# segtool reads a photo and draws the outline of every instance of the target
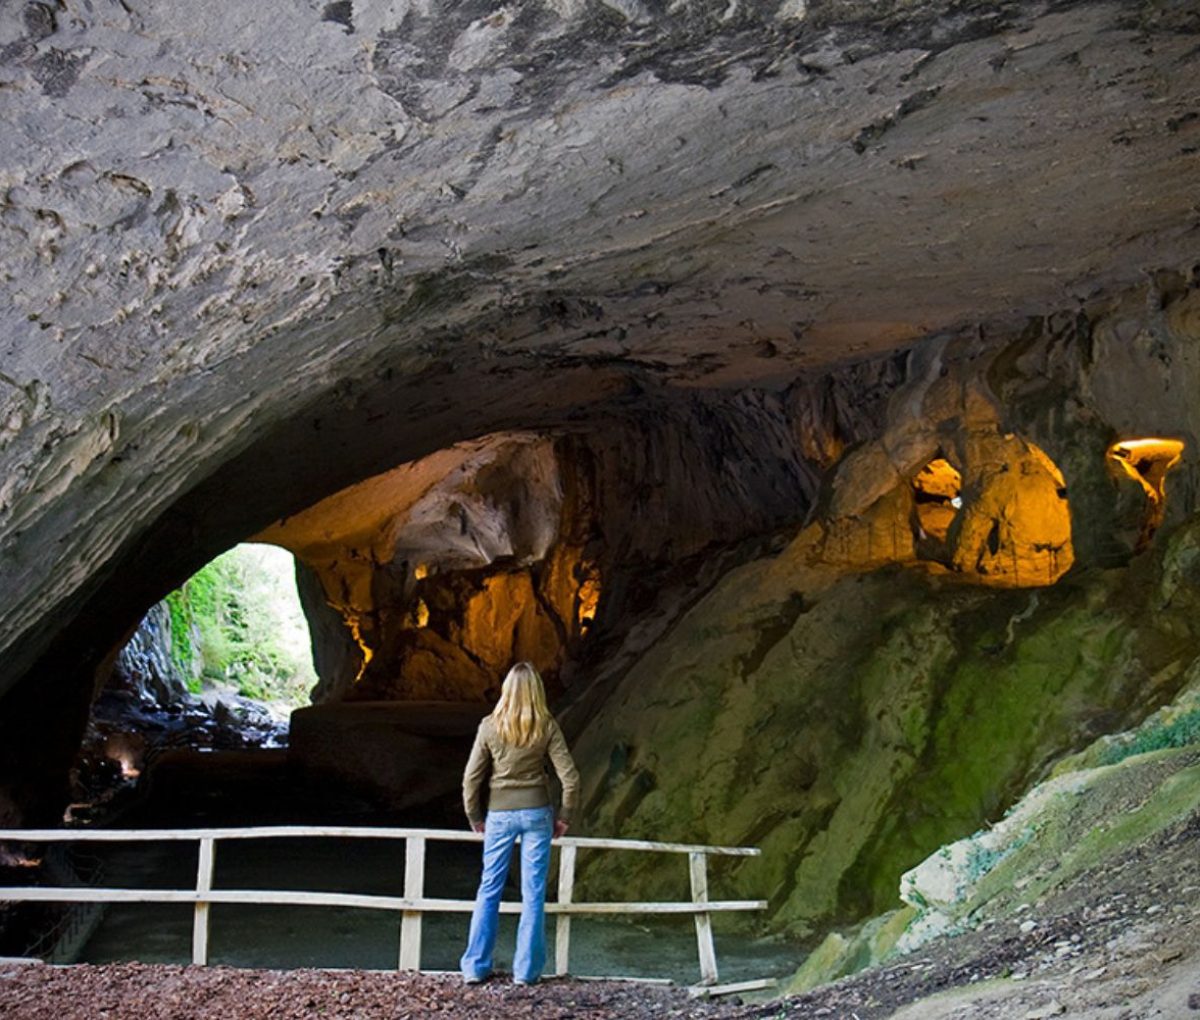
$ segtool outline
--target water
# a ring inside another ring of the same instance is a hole
[[[394,912],[353,908],[215,904],[210,909],[210,963],[253,968],[341,967],[388,970],[397,967],[400,919]],[[339,891],[399,896],[403,892],[404,842],[399,840],[341,839],[263,839],[218,842],[214,887]],[[629,920],[574,917],[571,935],[571,973],[584,975],[668,978],[686,985],[699,979],[693,919],[681,917]],[[112,904],[80,957],[82,963],[133,961],[183,964],[191,962],[192,906],[186,904]],[[103,885],[139,888],[193,888],[198,850],[194,844],[164,842],[155,844],[92,844],[104,860]],[[797,968],[803,955],[795,945],[718,933],[715,941],[722,982],[786,976]],[[426,887],[429,896],[471,900],[478,877],[478,845],[428,843]],[[466,939],[469,914],[424,914],[421,965],[424,970],[455,970]],[[497,970],[509,970],[517,917],[502,915],[496,957]],[[511,878],[505,899],[519,899],[519,892]],[[553,918],[548,919],[548,941],[553,955]]]

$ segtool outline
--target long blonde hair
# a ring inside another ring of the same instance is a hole
[[[547,724],[551,717],[547,706],[543,682],[536,668],[530,662],[519,662],[510,669],[503,682],[500,698],[491,715],[497,731],[505,743],[521,747],[526,746],[540,738],[546,731]]]

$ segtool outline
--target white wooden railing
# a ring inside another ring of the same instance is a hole
[[[162,889],[79,887],[0,887],[0,901],[194,903],[192,961],[199,966],[208,963],[210,905],[217,903],[355,907],[398,911],[401,915],[398,969],[420,971],[423,915],[435,912],[470,913],[474,901],[430,897],[425,894],[425,857],[427,842],[483,842],[480,834],[468,831],[379,827],[281,826],[267,827],[148,830],[0,830],[0,841],[21,843],[194,841],[199,843],[198,864],[194,889]],[[694,918],[702,986],[715,986],[719,978],[710,916],[716,912],[760,910],[768,906],[764,900],[710,900],[706,862],[709,856],[757,856],[758,848],[720,847],[620,839],[565,837],[553,841],[560,849],[558,901],[546,903],[546,912],[555,916],[555,973],[569,974],[571,917],[578,915],[651,915],[692,914]],[[218,841],[277,837],[403,839],[407,843],[403,896],[317,891],[213,888],[213,874]],[[670,902],[574,902],[576,856],[579,849],[639,851],[677,853],[688,857],[691,900]],[[501,912],[519,913],[520,903],[502,901]],[[736,987],[743,988],[762,983],[753,981]]]

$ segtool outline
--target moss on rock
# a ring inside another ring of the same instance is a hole
[[[1053,588],[1030,591],[983,590],[944,576],[891,569],[844,577],[812,563],[804,536],[777,557],[752,563],[728,576],[629,672],[606,714],[593,720],[577,744],[586,775],[597,777],[588,793],[588,825],[609,835],[762,846],[762,857],[722,863],[713,869],[716,895],[769,897],[769,926],[801,937],[893,907],[900,876],[937,848],[998,819],[1057,758],[1144,717],[1186,683],[1185,668],[1200,648],[1200,618],[1190,586],[1176,583],[1166,599],[1163,586],[1200,545],[1200,523],[1177,530],[1161,551],[1123,570],[1079,572]],[[584,859],[582,882],[589,898],[686,895],[685,875],[672,873],[652,854],[634,863]]]

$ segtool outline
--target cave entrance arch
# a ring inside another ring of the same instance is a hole
[[[67,819],[101,818],[147,807],[154,784],[154,770],[170,764],[179,772],[195,772],[200,763],[196,756],[218,751],[238,753],[261,752],[267,768],[283,766],[292,709],[307,705],[316,682],[309,628],[297,589],[296,562],[290,551],[264,543],[241,543],[216,557],[149,609],[129,639],[119,649],[93,703],[87,728],[72,774],[74,789]]]
[[[149,610],[139,627],[117,656],[112,679],[147,702],[158,702],[164,709],[188,694],[207,700],[221,694],[273,705],[277,715],[308,703],[316,680],[308,622],[297,589],[295,557],[288,550],[266,543],[248,542],[239,544],[216,557]]]
[[[297,591],[295,558],[289,551],[271,544],[253,542],[240,544],[210,562],[164,600],[169,620],[172,664],[182,672],[192,694],[203,694],[206,688],[225,688],[253,701],[278,703],[285,710],[307,704],[316,681],[308,622]]]

